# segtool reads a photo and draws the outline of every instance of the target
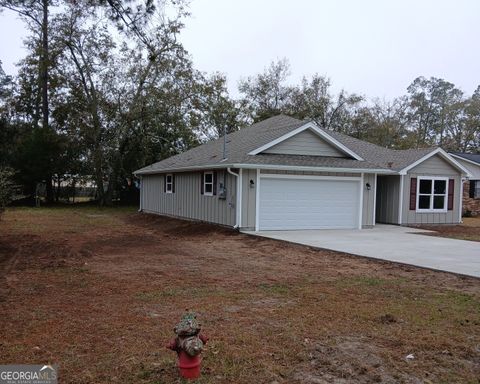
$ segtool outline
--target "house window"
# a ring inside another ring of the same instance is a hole
[[[443,212],[447,210],[448,184],[448,178],[436,178],[418,177],[417,194],[417,212]]]
[[[165,189],[166,193],[173,193],[173,175],[171,174],[167,174],[165,180],[166,185]]]
[[[469,197],[472,198],[476,199],[480,199],[480,180],[470,180],[470,186]]]
[[[203,179],[204,187],[204,195],[211,196],[213,196],[213,187],[214,181],[213,172],[205,172],[204,175],[204,181]]]

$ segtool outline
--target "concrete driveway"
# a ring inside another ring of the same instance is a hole
[[[376,225],[373,229],[355,230],[314,230],[246,232],[246,233],[315,247],[328,249],[362,256],[391,261],[439,270],[480,277],[480,243],[471,241],[450,239],[419,234],[428,231],[404,227],[388,225]]]

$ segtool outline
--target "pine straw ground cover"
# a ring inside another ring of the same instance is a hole
[[[132,209],[102,209],[88,208],[10,209],[0,222],[1,306],[0,329],[0,363],[59,363],[60,383],[181,383],[175,368],[176,356],[164,346],[173,335],[172,329],[186,308],[196,310],[210,339],[204,354],[202,383],[480,383],[480,280],[472,278],[399,265],[243,235],[227,229],[137,213]],[[411,353],[415,359],[405,359]]]

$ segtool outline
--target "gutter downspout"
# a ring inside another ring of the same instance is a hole
[[[404,186],[405,174],[400,174],[399,196],[399,206],[398,221],[398,225],[403,225],[403,203],[404,195],[403,197],[404,191]]]
[[[241,198],[240,193],[241,195],[240,182],[240,175],[232,171],[230,167],[227,167],[227,172],[232,175],[235,176],[236,180],[236,190],[237,188],[236,195],[236,213],[234,229],[238,229],[240,226],[240,220]]]
[[[461,177],[460,180],[460,192],[459,201],[459,223],[463,223],[463,200],[464,186],[464,182],[468,180],[469,179],[465,177]]]

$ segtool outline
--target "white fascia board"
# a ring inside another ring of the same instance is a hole
[[[276,173],[272,174],[264,173],[260,174],[261,179],[284,179],[307,180],[321,180],[352,181],[360,181],[361,177],[354,176],[350,177],[342,176],[320,176],[314,175],[292,174],[280,174]]]
[[[260,169],[279,170],[302,171],[333,172],[358,173],[373,173],[394,175],[399,173],[397,171],[379,168],[380,169],[356,168],[326,167],[298,166],[273,165],[265,164],[250,164],[234,163],[232,164],[221,164],[197,166],[192,167],[174,168],[139,172],[133,173],[136,175],[146,175],[176,172],[180,172],[195,171],[209,169],[222,169],[226,168],[249,169]]]
[[[347,147],[322,130],[312,122],[306,124],[266,144],[248,153],[250,155],[256,155],[286,140],[308,129],[312,130],[314,132],[328,142],[341,151],[349,155],[355,159],[361,161],[365,160],[364,159]]]
[[[408,171],[430,158],[437,154],[441,156],[448,162],[452,165],[460,170],[464,174],[468,177],[472,177],[468,170],[459,163],[450,155],[441,148],[437,148],[420,159],[399,171],[399,175],[406,175]]]
[[[383,169],[353,168],[327,167],[320,167],[298,166],[273,165],[263,164],[236,164],[232,167],[236,168],[253,169],[280,170],[297,171],[306,171],[329,172],[333,172],[356,173],[360,174],[363,173],[373,173],[394,175],[399,173],[393,170]]]
[[[209,164],[211,165],[191,166],[187,167],[169,168],[154,170],[145,170],[143,171],[139,170],[134,172],[134,176],[140,175],[161,174],[165,173],[180,172],[184,172],[192,170],[193,171],[198,170],[213,169],[236,168],[233,164]]]
[[[474,165],[478,167],[480,167],[480,163],[478,163],[469,159],[467,159],[463,157],[453,154],[449,153],[449,156],[456,158],[462,161],[464,161],[470,164]]]

